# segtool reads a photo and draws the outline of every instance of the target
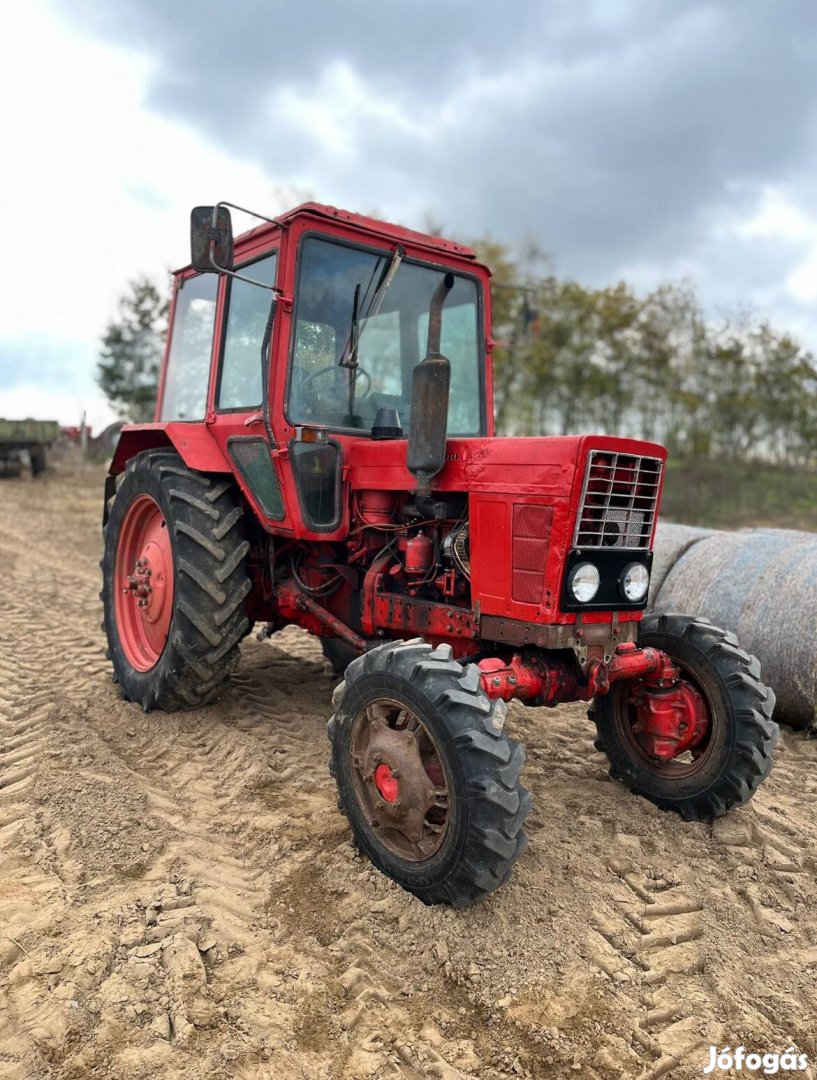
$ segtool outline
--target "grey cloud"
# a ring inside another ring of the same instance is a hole
[[[555,256],[559,270],[594,281],[610,280],[630,265],[654,267],[655,278],[684,260],[698,267],[703,289],[716,302],[774,293],[799,254],[795,246],[766,244],[765,258],[746,266],[747,244],[712,238],[725,215],[750,211],[764,185],[785,182],[803,205],[815,210],[810,175],[815,163],[817,6],[809,1],[598,0],[594,3],[528,0],[502,6],[474,0],[417,0],[411,5],[386,5],[369,0],[341,3],[270,4],[257,0],[189,0],[171,5],[157,0],[69,0],[64,10],[92,32],[145,49],[157,62],[148,104],[197,127],[223,146],[261,163],[278,182],[297,177],[326,197],[355,209],[374,207],[415,225],[426,208],[458,235],[533,236]],[[281,90],[311,94],[331,64],[341,61],[356,71],[376,101],[392,102],[425,129],[418,136],[382,117],[349,127],[352,154],[342,155],[268,109]],[[495,81],[496,90],[477,101],[459,101],[464,88],[478,78]]]

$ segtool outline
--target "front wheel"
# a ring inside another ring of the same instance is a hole
[[[611,775],[663,809],[675,810],[688,820],[708,820],[747,802],[770,772],[779,729],[772,717],[775,701],[774,693],[761,682],[759,661],[739,648],[735,636],[705,621],[682,615],[650,615],[643,619],[637,644],[663,650],[680,670],[680,684],[698,711],[696,737],[683,752],[671,758],[666,751],[657,756],[655,743],[644,736],[643,711],[639,712],[640,679],[616,682],[607,694],[596,698],[588,714],[597,726],[597,747],[608,755]]]
[[[504,733],[505,703],[489,700],[482,690],[477,666],[455,662],[449,645],[435,647],[418,640],[380,645],[352,662],[334,696],[335,712],[327,728],[332,747],[331,768],[339,789],[339,805],[349,821],[358,845],[380,870],[428,904],[443,903],[464,906],[502,885],[527,842],[522,826],[530,808],[530,794],[518,783],[525,752]]]

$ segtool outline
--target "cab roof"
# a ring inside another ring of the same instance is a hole
[[[350,226],[386,237],[401,240],[429,250],[447,252],[463,258],[476,259],[476,252],[466,245],[370,217],[316,202],[306,202],[279,216],[276,221],[284,225],[298,217],[308,216],[340,222]]]
[[[305,218],[338,223],[371,236],[375,236],[398,243],[402,242],[432,253],[443,254],[477,262],[477,254],[472,248],[456,242],[325,204],[311,201],[299,205],[290,210],[235,237],[234,246],[237,255],[244,249],[252,246],[277,226],[285,228],[298,219]],[[173,273],[188,274],[193,268],[188,264]]]

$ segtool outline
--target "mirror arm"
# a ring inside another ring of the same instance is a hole
[[[265,283],[253,278],[221,266],[215,261],[215,249],[218,238],[218,211],[220,207],[232,208],[256,218],[272,224],[277,224],[276,220],[227,201],[220,201],[213,206],[212,222],[209,237],[209,256],[211,265],[218,272],[229,276],[269,290],[278,295],[284,295],[284,290],[276,286]]]

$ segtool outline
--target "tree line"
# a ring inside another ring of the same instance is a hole
[[[751,314],[715,321],[707,318],[693,287],[686,283],[666,283],[641,296],[625,282],[597,289],[549,273],[535,249],[518,259],[506,244],[483,239],[474,246],[492,269],[495,410],[498,432],[509,435],[566,434],[589,432],[623,435],[662,442],[674,456],[690,459],[762,460],[779,463],[814,464],[817,459],[817,366],[811,353],[790,334]],[[143,277],[132,282],[103,338],[97,381],[122,418],[134,422],[152,419],[167,315],[166,291]]]
[[[497,429],[504,434],[562,434],[588,432],[623,435],[662,442],[674,456],[690,459],[762,460],[779,463],[813,464],[817,458],[817,368],[813,355],[791,334],[750,313],[718,321],[708,320],[691,284],[667,283],[642,296],[624,282],[598,289],[545,273],[512,258],[507,246],[483,241],[477,249],[496,271],[493,284],[495,397]]]

